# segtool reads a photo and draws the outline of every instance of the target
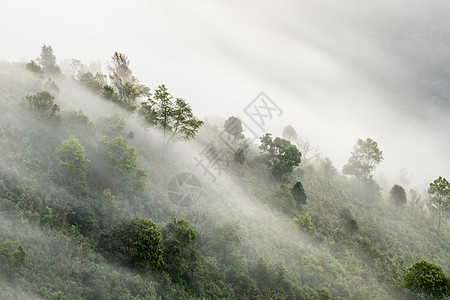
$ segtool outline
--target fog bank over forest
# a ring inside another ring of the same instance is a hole
[[[450,32],[449,3],[434,1],[341,1],[335,4],[324,1],[306,2],[232,1],[225,3],[214,1],[191,1],[187,4],[179,1],[153,2],[130,1],[126,3],[94,2],[80,1],[68,11],[63,3],[22,1],[0,4],[1,34],[4,40],[0,57],[9,61],[28,60],[36,56],[35,49],[43,44],[52,44],[59,61],[76,58],[86,64],[99,60],[105,66],[112,51],[121,51],[129,55],[134,74],[153,89],[162,82],[196,106],[201,116],[220,115],[225,118],[230,115],[241,115],[244,107],[253,100],[260,91],[264,91],[284,110],[284,115],[265,130],[281,134],[283,126],[290,124],[341,168],[346,161],[357,138],[370,137],[378,141],[385,154],[385,160],[378,170],[389,182],[395,182],[402,166],[413,174],[410,185],[420,185],[432,179],[435,173],[449,174],[450,137],[445,131],[449,126]],[[17,41],[16,36],[27,37]]]
[[[450,222],[450,134],[450,2],[345,0],[338,3],[277,1],[141,1],[114,2],[81,0],[71,7],[63,3],[24,1],[0,4],[0,261],[0,295],[5,298],[68,299],[322,299],[447,299],[450,295]]]

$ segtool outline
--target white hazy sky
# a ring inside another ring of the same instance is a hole
[[[393,37],[411,33],[401,32],[404,25],[450,19],[450,5],[436,1],[400,0],[394,2],[385,0],[299,1],[236,1],[195,0],[187,1],[99,1],[1,0],[0,5],[0,59],[11,61],[27,61],[37,57],[43,44],[52,46],[58,60],[77,58],[86,64],[98,60],[105,64],[116,50],[128,55],[134,75],[152,89],[163,82],[175,97],[188,99],[197,115],[243,116],[243,109],[263,90],[285,112],[267,126],[267,130],[281,136],[283,126],[291,124],[326,156],[330,157],[341,170],[357,138],[371,137],[378,142],[385,155],[385,160],[380,168],[386,178],[395,181],[402,166],[414,174],[413,179],[416,185],[440,176],[450,177],[449,138],[447,131],[450,125],[448,112],[432,111],[433,117],[417,121],[413,114],[404,113],[394,105],[396,91],[383,85],[392,78],[407,78],[412,71],[409,63],[401,53],[392,51]],[[400,24],[391,28],[389,24]]]

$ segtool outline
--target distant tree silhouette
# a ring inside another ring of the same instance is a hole
[[[402,205],[405,205],[407,201],[406,193],[403,187],[396,184],[391,188],[390,193],[390,198],[391,200],[397,208]]]
[[[62,72],[61,71],[59,67],[56,63],[56,58],[50,45],[49,46],[43,45],[41,51],[40,57],[38,60],[44,71],[50,73],[55,74],[59,74]]]

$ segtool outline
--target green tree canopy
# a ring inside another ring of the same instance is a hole
[[[61,73],[59,66],[57,66],[56,62],[56,58],[50,45],[49,46],[43,45],[41,51],[40,57],[38,60],[44,71],[47,72],[57,74]]]
[[[114,228],[112,235],[112,250],[118,255],[119,259],[132,266],[145,268],[152,267],[160,267],[163,263],[163,253],[160,247],[161,234],[158,230],[157,225],[150,220],[141,218],[135,218],[130,220],[120,223]]]
[[[124,128],[125,130],[126,123],[124,119],[120,117],[118,113],[116,111],[113,115],[109,116],[101,116],[97,119],[96,126],[99,133],[104,136],[108,136],[111,138],[124,137],[125,135]]]
[[[61,115],[62,119],[61,126],[67,137],[74,135],[78,138],[81,143],[86,145],[90,142],[91,138],[95,136],[95,127],[92,121],[84,114],[82,110],[77,111],[69,110],[64,110]]]
[[[68,140],[62,141],[60,146],[56,148],[55,152],[57,161],[59,165],[63,167],[63,179],[64,183],[70,187],[70,191],[75,194],[79,194],[86,190],[87,186],[87,182],[86,177],[87,167],[90,161],[85,158],[85,150],[76,137],[71,136]]]
[[[403,187],[396,184],[391,188],[390,193],[390,199],[397,207],[403,205],[405,205],[407,201],[406,193]]]
[[[31,112],[36,118],[40,120],[55,121],[59,120],[60,116],[57,114],[60,109],[59,105],[54,103],[55,97],[46,91],[40,92],[34,95],[29,95],[25,97],[25,103]]]
[[[26,259],[27,254],[22,245],[20,243],[17,247],[17,250],[14,251],[12,250],[13,246],[10,242],[0,242],[0,275],[14,276],[15,274],[24,263]]]
[[[408,269],[407,273],[404,277],[405,286],[413,292],[419,294],[425,294],[426,296],[430,296],[434,298],[441,299],[450,296],[450,278],[445,276],[441,268],[433,264],[423,260],[423,261],[416,262],[413,266]]]
[[[122,192],[128,194],[142,191],[145,184],[140,178],[147,176],[147,171],[137,168],[137,157],[138,153],[136,149],[127,147],[127,141],[121,137],[113,138],[106,136],[99,140],[98,151],[105,161],[106,169],[104,173],[104,177],[109,177],[111,191],[115,194]]]
[[[80,79],[81,85],[82,84],[95,93],[101,95],[103,94],[103,87],[107,85],[107,81],[106,75],[101,74],[97,72],[94,76],[91,72],[86,72],[81,75],[79,81]]]
[[[188,222],[183,219],[177,220],[176,218],[168,223],[161,231],[161,237],[162,239],[161,248],[163,252],[163,259],[165,263],[165,268],[175,281],[179,282],[187,279],[186,277],[197,259],[197,254],[192,245],[197,236],[197,232],[190,226]]]
[[[260,158],[269,168],[272,174],[276,179],[281,181],[284,176],[292,172],[294,167],[299,165],[301,161],[301,154],[297,147],[291,144],[288,140],[277,137],[273,139],[271,133],[266,133],[264,136],[260,137],[261,144],[258,148],[261,150],[261,154]]]
[[[306,204],[307,197],[304,189],[302,183],[298,181],[295,184],[291,190],[291,193],[294,199],[298,205]]]
[[[164,144],[166,147],[168,143],[174,140],[181,139],[188,140],[194,138],[200,126],[205,122],[198,119],[193,115],[191,107],[187,104],[185,100],[178,98],[174,101],[172,96],[164,85],[160,85],[155,91],[153,97],[142,103],[139,112],[141,116],[148,124],[162,128],[164,133]]]
[[[430,196],[429,204],[437,210],[438,216],[438,235],[439,235],[441,223],[445,220],[450,212],[450,184],[446,179],[440,176],[429,185],[428,192]]]
[[[230,255],[240,242],[241,238],[239,232],[241,228],[239,220],[232,220],[225,223],[216,226],[213,231],[213,235],[214,241],[213,240],[214,247],[217,252],[221,253],[223,263],[227,263]]]
[[[43,73],[43,71],[40,65],[39,65],[33,60],[30,61],[30,62],[26,64],[26,69],[34,73],[39,75]]]
[[[363,180],[371,179],[372,175],[371,173],[375,168],[383,159],[383,153],[378,147],[377,142],[369,138],[365,139],[367,140],[358,139],[354,147],[350,157],[347,163],[343,168],[343,174],[351,175]]]
[[[281,185],[279,189],[274,193],[272,203],[274,206],[284,213],[288,214],[292,214],[296,212],[295,211],[296,207],[294,198],[289,187],[283,184],[284,185]]]

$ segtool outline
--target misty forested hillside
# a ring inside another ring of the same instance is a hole
[[[413,299],[448,298],[450,294],[450,225],[446,222],[450,208],[450,185],[443,174],[437,174],[425,191],[407,190],[399,183],[384,191],[372,178],[372,172],[383,159],[383,152],[370,137],[360,137],[342,171],[336,169],[330,159],[319,155],[301,139],[293,127],[287,125],[281,137],[268,133],[251,142],[239,119],[233,116],[201,118],[182,95],[172,95],[170,86],[146,86],[131,74],[128,57],[116,52],[106,73],[92,72],[73,60],[72,74],[61,73],[51,48],[44,45],[39,62],[0,64],[0,292],[1,299]]]

